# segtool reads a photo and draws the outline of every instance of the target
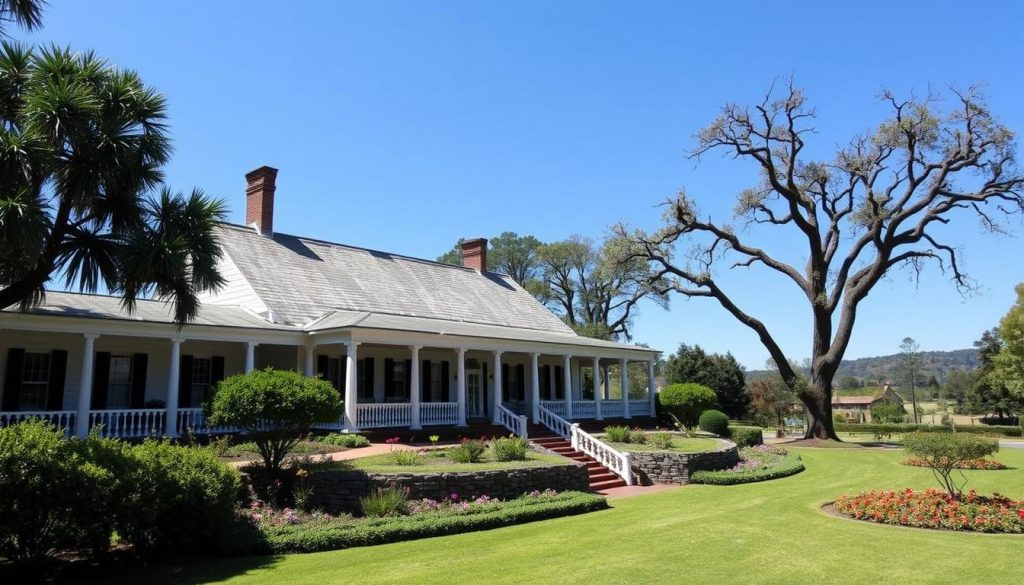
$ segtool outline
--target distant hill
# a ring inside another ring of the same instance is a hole
[[[869,357],[842,361],[834,381],[838,383],[840,378],[853,375],[867,385],[875,385],[887,380],[900,380],[899,366],[901,354],[894,354],[885,356]],[[921,373],[922,383],[933,375],[941,382],[950,371],[955,369],[968,370],[978,367],[979,363],[975,348],[949,351],[930,351],[921,353],[924,363]],[[774,372],[770,370],[748,370],[746,376],[748,381],[772,375]]]

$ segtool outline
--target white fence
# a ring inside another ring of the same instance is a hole
[[[358,429],[373,428],[400,427],[407,427],[411,425],[411,405],[407,403],[385,403],[381,404],[357,404],[357,425]]]
[[[38,419],[51,423],[66,434],[70,435],[74,433],[74,428],[76,415],[76,411],[26,411],[22,412],[0,412],[0,427],[12,425],[24,420],[33,419]]]
[[[92,410],[89,415],[90,429],[96,429],[102,437],[130,438],[157,437],[164,435],[166,416],[166,409],[120,409],[118,410]]]
[[[645,399],[646,400],[629,400],[629,411],[632,416],[642,416],[653,415],[650,410],[651,408],[651,402]]]
[[[431,403],[420,403],[420,421],[421,425],[454,425],[459,423],[458,414],[458,402],[431,402]]]

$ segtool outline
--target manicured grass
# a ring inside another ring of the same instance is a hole
[[[290,556],[184,561],[162,564],[113,579],[104,573],[102,582],[161,584],[168,583],[298,584],[405,583],[705,583],[784,584],[821,583],[880,584],[951,583],[1019,584],[1024,536],[965,534],[879,525],[824,515],[819,507],[839,494],[879,488],[926,488],[934,485],[931,470],[900,465],[902,450],[859,449],[843,450],[796,449],[808,470],[785,479],[735,486],[693,485],[649,495],[610,500],[614,509],[496,530],[334,552]],[[967,472],[972,486],[982,493],[1001,492],[1016,499],[1024,498],[1024,450],[1005,449],[995,456],[1015,469],[1001,472]]]
[[[457,463],[446,458],[432,456],[429,452],[420,457],[421,465],[395,465],[389,453],[359,458],[341,462],[336,462],[330,465],[369,472],[380,473],[424,473],[480,471],[529,467],[570,464],[570,460],[557,455],[529,450],[526,461],[494,461],[490,459],[490,451],[484,454],[484,460],[478,463]]]
[[[219,458],[229,461],[257,461],[261,459],[255,443],[247,441],[226,446],[215,445],[214,449]],[[290,457],[309,455],[317,455],[342,451],[346,450],[346,447],[328,444],[310,440],[300,440],[290,452]]]
[[[672,447],[668,450],[685,453],[691,453],[707,451],[716,451],[724,446],[722,442],[716,439],[704,438],[691,438],[674,436],[672,442]],[[654,445],[650,440],[646,443],[641,444],[633,443],[610,443],[614,448],[620,451],[630,452],[633,451],[664,451],[666,450]]]

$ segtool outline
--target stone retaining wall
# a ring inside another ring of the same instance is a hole
[[[444,499],[456,492],[461,500],[484,495],[504,499],[511,499],[536,490],[553,489],[557,491],[588,491],[588,476],[584,465],[572,464],[543,466],[501,470],[460,472],[383,474],[348,470],[320,471],[311,474],[309,479],[312,489],[311,503],[314,508],[321,508],[330,513],[358,513],[360,508],[359,498],[380,487],[395,486],[408,489],[410,498],[415,499],[427,498]]]
[[[669,451],[631,451],[633,466],[644,484],[657,483],[685,484],[689,482],[689,477],[692,472],[698,470],[717,470],[731,468],[739,462],[738,449],[734,443],[722,440],[722,447],[715,451],[692,453],[685,453]]]

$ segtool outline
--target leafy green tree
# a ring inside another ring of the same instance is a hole
[[[5,42],[0,50],[0,249],[0,308],[17,304],[26,309],[44,299],[44,285],[54,273],[64,275],[66,286],[93,293],[102,286],[120,297],[129,311],[137,299],[150,296],[173,303],[175,319],[181,324],[193,319],[199,308],[198,294],[224,282],[216,267],[220,251],[214,228],[225,216],[224,204],[195,190],[188,197],[165,189],[152,196],[163,177],[161,167],[171,152],[166,126],[166,105],[163,96],[145,85],[135,72],[115,68],[93,54],[54,48],[38,51]]]
[[[669,384],[692,382],[710,387],[715,393],[721,409],[732,418],[742,418],[746,413],[751,401],[746,385],[744,370],[731,354],[708,354],[698,345],[690,346],[684,343],[679,346],[678,350],[667,358],[664,374]]]
[[[241,427],[256,445],[266,468],[273,473],[279,472],[284,458],[300,439],[311,430],[314,424],[335,422],[341,416],[343,406],[338,393],[330,383],[318,377],[307,377],[297,372],[267,368],[229,377],[218,384],[213,397],[204,407],[211,425]]]
[[[532,235],[521,236],[514,232],[506,231],[488,241],[487,270],[508,275],[521,286],[528,289],[533,286],[538,276],[540,267],[537,250],[544,244]],[[461,246],[465,239],[460,238],[453,248],[436,259],[439,262],[456,265],[462,265]]]
[[[1015,288],[1017,295],[1017,300],[1000,322],[999,333],[1004,342],[997,353],[992,357],[993,367],[992,377],[1009,390],[1019,401],[1024,401],[1024,284],[1020,284]]]
[[[814,113],[803,92],[790,83],[772,87],[752,108],[732,103],[724,107],[720,116],[698,133],[693,157],[719,153],[749,162],[755,170],[753,184],[738,193],[733,214],[738,225],[713,219],[683,190],[662,206],[663,227],[652,233],[617,225],[615,232],[637,244],[653,266],[652,275],[665,280],[657,292],[714,300],[730,315],[753,332],[768,351],[789,387],[797,392],[810,417],[805,437],[835,439],[831,406],[833,382],[853,333],[859,307],[886,275],[903,266],[917,274],[928,262],[940,265],[959,289],[970,289],[973,283],[963,272],[957,245],[942,239],[952,233],[943,226],[974,214],[989,231],[1002,232],[1004,220],[1024,211],[1024,178],[1015,163],[1017,152],[1014,134],[992,114],[976,89],[957,92],[949,102],[930,92],[926,98],[903,100],[886,91],[882,97],[891,114],[871,132],[861,133],[828,158],[812,158],[823,153],[807,141],[814,135]],[[743,308],[722,270],[766,271],[794,285],[793,293],[809,310],[810,376],[804,388],[775,334],[763,320]],[[783,259],[794,255],[789,243],[793,236],[805,244],[799,265]],[[781,254],[760,243],[789,245]],[[725,194],[715,193],[707,196],[720,201]]]
[[[871,407],[870,411],[871,415],[871,421],[874,423],[901,423],[906,422],[907,413],[903,407],[893,402],[883,401]]]
[[[994,414],[1001,418],[1010,417],[1024,405],[1024,396],[1012,390],[1015,379],[1011,369],[1005,367],[1001,369],[997,366],[997,360],[1007,361],[1005,357],[1009,352],[1005,352],[1006,344],[1001,335],[1002,328],[994,328],[984,332],[981,338],[974,344],[977,349],[980,363],[978,378],[964,399],[968,410],[973,413]],[[1013,334],[1013,327],[1006,328]]]
[[[718,404],[713,390],[700,384],[692,383],[680,383],[667,386],[658,393],[658,404],[663,411],[673,417],[685,428],[691,427],[697,423],[701,413],[714,407]]]
[[[40,28],[42,21],[42,10],[46,3],[42,0],[0,0],[0,37],[6,36],[6,24],[12,22],[28,30]]]
[[[844,376],[839,379],[838,388],[844,390],[849,390],[856,389],[864,387],[862,383],[857,377],[853,376]]]
[[[975,384],[980,374],[980,370],[976,368],[969,370],[953,369],[947,375],[941,387],[940,392],[942,398],[955,404],[959,409],[965,405],[968,395]]]
[[[793,412],[794,406],[797,401],[795,393],[776,375],[752,381],[748,384],[748,393],[751,399],[749,410],[757,423],[767,427],[773,426],[779,428],[784,427],[786,417]]]
[[[959,497],[968,479],[961,473],[964,482],[958,483],[953,476],[953,471],[960,469],[966,463],[981,459],[999,451],[999,444],[997,440],[982,437],[966,433],[958,433],[940,432],[936,433],[916,432],[903,436],[904,450],[910,455],[920,458],[931,468],[937,480],[952,498]]]

